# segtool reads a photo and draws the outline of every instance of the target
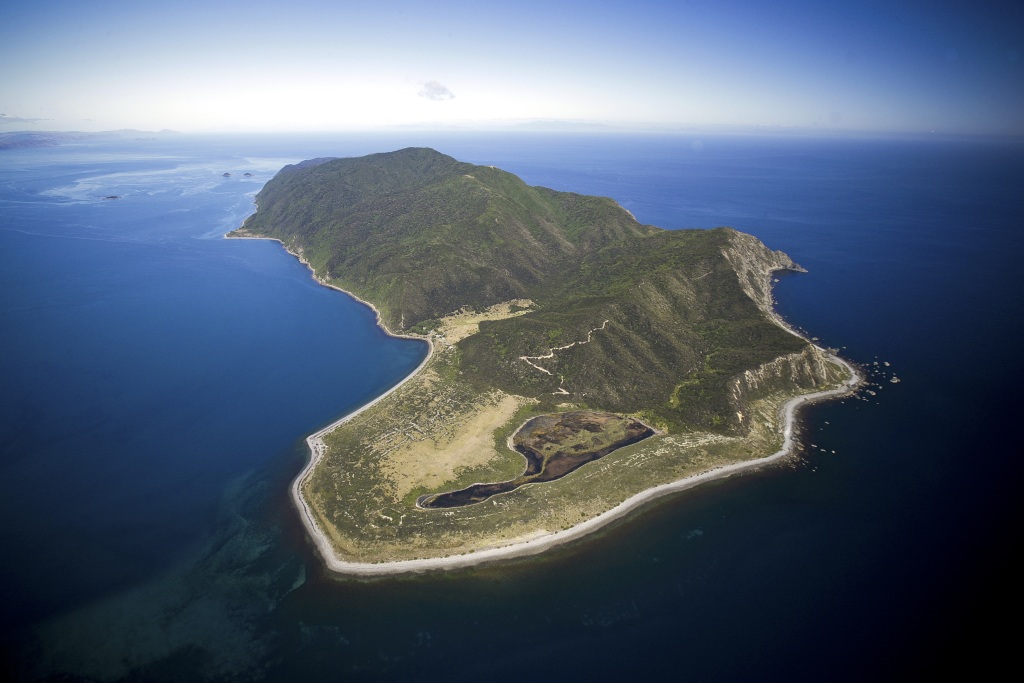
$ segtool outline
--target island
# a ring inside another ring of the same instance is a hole
[[[329,570],[345,575],[374,575],[453,568],[536,553],[591,532],[659,496],[780,459],[793,450],[795,411],[800,404],[851,393],[861,379],[854,366],[792,331],[774,312],[770,275],[778,270],[802,270],[788,256],[735,229],[665,230],[641,223],[612,199],[534,187],[498,168],[465,163],[430,149],[413,148],[356,158],[317,158],[281,169],[256,196],[257,210],[230,237],[274,239],[309,266],[319,283],[342,290],[373,307],[389,334],[420,339],[430,347],[423,364],[387,393],[308,438],[310,461],[291,486],[293,499]]]

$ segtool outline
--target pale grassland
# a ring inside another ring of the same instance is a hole
[[[526,399],[495,391],[463,413],[451,416],[446,430],[434,430],[437,434],[423,432],[423,438],[408,441],[398,449],[390,451],[380,460],[380,473],[393,484],[396,497],[400,499],[419,489],[436,489],[454,481],[459,473],[484,467],[493,460],[500,460],[503,456],[498,453],[495,445],[494,432],[508,422],[526,402]]]
[[[443,341],[449,344],[456,344],[461,340],[478,332],[480,323],[484,321],[505,319],[528,313],[535,303],[527,299],[518,299],[496,304],[479,313],[466,310],[459,311],[440,320],[437,332],[441,335]],[[513,307],[518,307],[518,311],[512,312]]]

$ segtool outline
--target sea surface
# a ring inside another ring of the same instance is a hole
[[[1022,339],[1024,335],[1024,144],[1008,140],[710,135],[575,135],[408,132],[393,135],[303,136],[173,136],[0,151],[0,586],[0,673],[11,679],[112,680],[608,680],[639,676],[685,680],[842,681],[909,679],[959,663],[983,668],[1013,635],[988,621],[1021,605],[1010,551],[1020,546]],[[308,270],[273,241],[222,239],[253,210],[253,196],[283,165],[311,157],[358,155],[426,145],[465,161],[499,166],[538,186],[613,197],[641,221],[667,228],[733,226],[789,254],[810,272],[779,276],[778,309],[788,321],[865,368],[872,383],[856,397],[812,407],[801,413],[802,450],[782,465],[708,484],[657,502],[596,535],[538,557],[444,574],[357,581],[326,576],[287,498],[287,487],[306,460],[305,436],[385,391],[421,362],[423,344],[384,336],[367,307],[313,282]]]

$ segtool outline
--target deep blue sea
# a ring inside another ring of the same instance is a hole
[[[959,664],[985,665],[1013,635],[992,625],[992,614],[1014,614],[1021,601],[1011,555],[1019,545],[1024,316],[1024,143],[1000,140],[711,135],[565,135],[406,132],[389,136],[175,136],[0,152],[0,583],[4,588],[0,673],[13,679],[110,680],[611,680],[621,678],[786,681],[904,680]],[[384,336],[367,307],[314,283],[307,270],[273,241],[222,239],[253,210],[253,196],[283,165],[312,157],[362,155],[412,145],[430,146],[464,161],[499,166],[536,185],[612,197],[643,221],[667,228],[733,226],[789,254],[810,272],[779,277],[778,309],[789,321],[866,368],[873,383],[857,397],[813,407],[802,413],[803,450],[787,463],[666,498],[595,536],[536,558],[438,575],[359,581],[326,577],[288,501],[287,486],[306,460],[304,436],[387,390],[421,361],[423,344]]]

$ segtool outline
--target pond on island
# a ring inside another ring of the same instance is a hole
[[[655,434],[654,430],[638,420],[609,413],[586,411],[577,411],[537,416],[529,420],[517,431],[512,440],[514,448],[526,458],[527,466],[523,474],[512,480],[493,483],[480,483],[455,491],[420,496],[416,504],[422,508],[451,508],[482,502],[495,495],[511,491],[525,484],[547,482],[563,477],[587,463],[600,458],[619,448],[638,442]]]

